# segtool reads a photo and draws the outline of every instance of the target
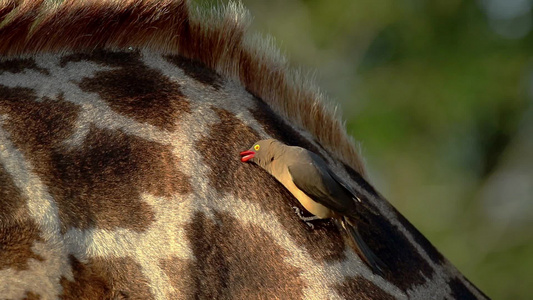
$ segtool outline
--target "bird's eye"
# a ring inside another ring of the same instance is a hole
[[[254,150],[257,151],[261,148],[260,147],[257,143],[254,147]]]

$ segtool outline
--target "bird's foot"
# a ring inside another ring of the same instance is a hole
[[[301,219],[305,218],[304,217],[302,214],[301,210],[297,207],[293,206],[295,207],[292,207],[297,216]]]
[[[309,217],[307,217],[303,216],[302,211],[297,207],[293,207],[293,209],[299,218],[303,221],[312,229],[314,229],[314,226],[310,221],[321,219],[315,216]]]

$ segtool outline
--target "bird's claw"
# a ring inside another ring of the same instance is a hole
[[[305,218],[302,214],[301,210],[298,207],[294,206],[296,207],[292,207],[294,211],[300,219],[301,219]]]
[[[307,217],[303,216],[303,214],[301,210],[297,207],[292,207],[295,212],[299,218],[313,230],[315,228],[313,224],[310,222],[308,221],[312,220],[314,220],[317,218],[315,217]]]

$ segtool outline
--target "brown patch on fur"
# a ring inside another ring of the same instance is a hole
[[[415,240],[415,242],[423,248],[427,254],[436,265],[444,265],[446,260],[442,254],[436,249],[430,241],[426,238],[402,215],[395,209],[394,210],[397,218],[404,227],[411,235]]]
[[[247,33],[248,19],[245,11],[239,5],[216,13],[193,13],[186,0],[159,0],[133,1],[120,5],[111,0],[87,1],[66,0],[54,6],[46,5],[47,1],[22,0],[18,1],[4,1],[0,7],[0,19],[5,21],[0,28],[0,55],[9,56],[43,52],[86,51],[90,49],[101,49],[150,48],[159,52],[180,55],[201,63],[227,77],[239,79],[245,88],[267,102],[276,112],[312,133],[327,150],[365,176],[363,163],[338,117],[321,101],[324,97],[294,71],[289,69],[288,64],[275,55],[271,45],[264,41],[260,44],[254,43]]]
[[[145,231],[154,220],[153,209],[140,198],[143,193],[147,193],[157,196],[170,196],[177,192],[188,192],[190,188],[187,178],[179,171],[177,163],[171,152],[170,148],[116,131],[92,128],[87,136],[86,141],[81,150],[67,151],[54,155],[53,160],[55,176],[50,184],[50,191],[58,203],[60,216],[65,225],[86,229],[94,226],[103,229],[127,228],[137,231]]]
[[[74,277],[74,281],[70,281],[64,277],[61,278],[60,283],[63,288],[63,293],[59,298],[64,299],[154,299],[150,291],[148,282],[142,273],[140,267],[135,261],[130,258],[102,258],[91,259],[86,263],[82,263],[73,256],[70,256],[70,261]]]
[[[25,199],[21,196],[20,191],[15,185],[10,175],[6,171],[1,163],[0,164],[0,224],[5,224],[14,220],[20,220],[27,216],[27,210],[26,203]]]
[[[44,261],[44,258],[33,252],[32,247],[36,241],[42,241],[40,235],[40,231],[35,223],[29,219],[22,221],[14,221],[0,224],[0,270],[9,268],[17,270],[26,270],[29,268],[28,263],[30,259],[41,261]]]
[[[359,206],[360,212],[357,221],[359,232],[370,248],[383,262],[386,267],[385,274],[385,278],[404,291],[406,291],[415,286],[423,284],[435,275],[433,269],[429,264],[418,252],[418,251],[397,228],[381,215],[375,215],[364,205]],[[392,206],[391,209],[395,210]]]
[[[308,149],[318,155],[326,161],[326,160],[317,147],[304,138],[302,135],[286,123],[286,121],[272,111],[272,109],[262,100],[256,97],[255,96],[256,104],[256,108],[250,110],[255,120],[259,122],[266,133],[276,139],[281,141],[290,146],[297,146]]]
[[[190,241],[195,259],[191,271],[193,275],[193,281],[188,294],[201,299],[295,299],[301,299],[305,285],[300,276],[301,270],[288,264],[284,259],[289,256],[289,252],[278,246],[268,233],[261,228],[250,224],[241,224],[238,220],[227,214],[215,212],[215,219],[208,218],[202,213],[197,213],[186,228],[187,236]]]
[[[185,74],[204,84],[209,85],[218,90],[221,86],[222,82],[221,76],[214,71],[206,67],[203,63],[196,61],[191,60],[179,55],[168,55],[164,57],[169,61],[177,66],[185,72]]]
[[[216,112],[221,122],[210,126],[209,137],[198,141],[195,147],[205,156],[205,162],[211,169],[209,179],[213,187],[222,193],[227,192],[238,192],[240,189],[234,186],[236,180],[245,180],[245,178],[235,178],[235,172],[242,166],[239,155],[240,151],[247,149],[260,138],[256,131],[243,123],[230,112],[223,109],[212,107],[211,109]]]
[[[360,276],[350,277],[345,278],[342,284],[337,284],[336,289],[340,295],[347,299],[376,300],[374,299],[387,300],[394,300],[395,298],[370,281]]]
[[[380,196],[378,193],[370,183],[359,173],[346,164],[343,164],[344,168],[352,180],[355,182],[363,189],[368,193],[374,196],[379,198]]]
[[[32,249],[35,241],[42,241],[40,235],[40,231],[35,223],[29,218],[25,200],[20,194],[20,190],[16,187],[11,178],[0,163],[0,270],[10,268],[18,270],[28,270],[28,260],[33,259],[40,261],[44,260],[41,256],[34,253]]]
[[[172,286],[175,290],[177,291],[168,297],[170,299],[190,299],[195,298],[194,289],[192,288],[195,284],[195,280],[197,280],[193,278],[194,267],[194,263],[181,259],[174,257],[169,257],[171,258],[160,259],[159,264],[160,267],[168,277],[170,281]]]
[[[305,223],[300,220],[291,207],[300,205],[298,201],[273,177],[264,170],[252,163],[242,163],[238,153],[247,149],[260,138],[258,134],[252,129],[244,124],[230,112],[222,109],[212,108],[222,121],[211,126],[207,137],[198,141],[196,147],[205,159],[205,163],[209,166],[211,170],[208,176],[212,186],[222,194],[227,193],[232,193],[239,199],[243,199],[260,205],[266,210],[272,213],[282,224],[297,245],[307,248],[310,255],[320,261],[342,260],[344,256],[344,242],[337,227],[328,220],[316,222],[316,230],[310,230]]]
[[[489,299],[485,294],[478,289],[467,280],[467,281],[472,287],[472,288],[477,290],[481,296],[481,298],[479,298],[471,292],[463,282],[458,278],[454,278],[454,279],[449,280],[448,284],[449,284],[451,290],[451,294],[453,298],[453,299],[470,300],[485,299]]]
[[[32,292],[26,292],[25,297],[24,296],[23,300],[37,300],[41,299],[41,296],[38,294],[36,294]]]
[[[59,215],[62,222],[62,232],[71,227],[84,229],[95,227],[107,229],[126,228],[142,232],[155,220],[151,207],[141,199],[141,194],[146,193],[163,197],[190,192],[191,188],[188,177],[179,170],[179,161],[173,154],[170,146],[165,146],[116,131],[91,128],[81,148],[72,150],[64,148],[63,141],[71,135],[78,112],[78,107],[67,102],[57,100],[45,99],[39,102],[32,101],[32,90],[17,88],[9,89],[0,87],[0,114],[9,115],[3,127],[10,133],[14,143],[32,163],[35,171],[46,185],[59,206]]]
[[[139,52],[122,52],[96,51],[90,54],[76,54],[65,57],[61,60],[61,65],[74,61],[86,60],[93,61],[116,69],[97,72],[94,77],[82,79],[79,86],[83,91],[97,93],[116,112],[128,116],[141,123],[147,123],[170,131],[174,130],[181,115],[185,113],[190,113],[190,103],[181,92],[178,84],[170,80],[157,70],[149,68],[143,63]]]
[[[13,59],[4,61],[0,61],[0,75],[4,72],[16,73],[20,73],[27,69],[34,70],[46,75],[49,74],[48,70],[42,68],[38,66],[33,58],[21,58],[17,59]]]
[[[461,275],[465,282],[466,281],[470,287],[476,291],[481,295],[482,299],[490,299],[484,292],[479,289],[467,278]]]
[[[78,107],[73,104],[59,100],[54,100],[47,98],[38,101],[37,97],[32,89],[24,88],[11,88],[0,85],[0,114],[8,116],[3,127],[10,132],[12,139],[16,146],[20,148],[28,158],[45,155],[46,150],[56,149],[64,139],[68,137],[73,131],[74,123],[77,117]]]

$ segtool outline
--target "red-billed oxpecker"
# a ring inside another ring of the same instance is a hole
[[[288,146],[274,139],[267,139],[256,142],[249,150],[240,153],[242,162],[252,162],[264,169],[278,180],[301,204],[305,209],[314,215],[314,217],[303,217],[296,207],[296,211],[299,217],[306,222],[317,219],[334,218],[338,220],[353,240],[363,259],[376,273],[383,275],[382,266],[385,266],[370,249],[359,235],[355,221],[356,210],[361,200],[350,186],[333,173],[324,160],[314,153],[304,148],[293,146]]]

